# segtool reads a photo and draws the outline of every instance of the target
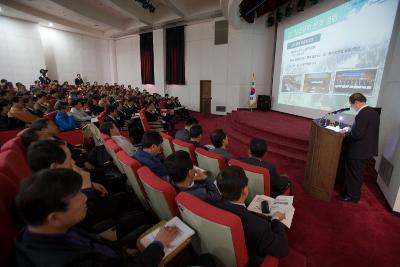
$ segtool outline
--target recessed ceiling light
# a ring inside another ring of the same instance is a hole
[[[3,11],[1,7],[0,8],[0,12],[2,12]]]
[[[51,22],[50,21],[48,25],[51,27],[53,27],[53,23]]]

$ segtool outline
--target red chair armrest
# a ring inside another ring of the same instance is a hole
[[[280,260],[276,258],[271,256],[268,256],[264,258],[264,260],[260,266],[261,267],[278,267],[279,261]]]

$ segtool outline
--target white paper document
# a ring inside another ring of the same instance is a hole
[[[279,212],[284,213],[286,218],[281,221],[286,227],[290,228],[292,221],[295,209],[292,204],[293,204],[293,196],[285,196],[281,195],[275,198],[275,199],[268,196],[262,195],[256,195],[248,207],[248,210],[254,212],[262,214],[261,207],[261,202],[264,200],[268,201],[268,205],[270,210],[270,213],[264,215],[268,216],[272,216],[275,212]]]
[[[332,126],[326,126],[325,128],[336,132],[340,132],[343,130],[341,128]]]
[[[177,217],[174,217],[164,225],[167,226],[176,226],[178,229],[178,233],[174,240],[172,241],[168,247],[164,248],[165,257],[171,253],[180,245],[186,240],[195,234],[194,230],[189,227]],[[149,246],[154,240],[160,229],[161,228],[158,228],[153,231],[144,237],[140,240],[140,243],[145,247]]]

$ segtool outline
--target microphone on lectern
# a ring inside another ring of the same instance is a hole
[[[344,108],[337,110],[327,113],[330,114],[336,114],[341,113],[345,111],[349,111],[351,109],[349,108]]]

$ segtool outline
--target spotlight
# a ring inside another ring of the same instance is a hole
[[[304,11],[305,4],[305,0],[299,0],[297,6],[297,12],[301,12]]]
[[[136,0],[134,1],[139,2],[142,6],[142,8],[147,9],[148,9],[150,13],[153,13],[155,10],[156,9],[155,6],[153,6],[150,0]]]
[[[53,27],[53,23],[51,22],[50,21],[48,25],[50,26],[48,27]]]
[[[3,11],[1,7],[0,8],[0,12],[2,12]]]
[[[267,20],[267,26],[270,27],[274,26],[275,22],[275,19],[272,13],[271,12]]]
[[[276,20],[278,23],[282,21],[283,15],[283,14],[280,8],[278,8],[277,11],[276,16]]]

